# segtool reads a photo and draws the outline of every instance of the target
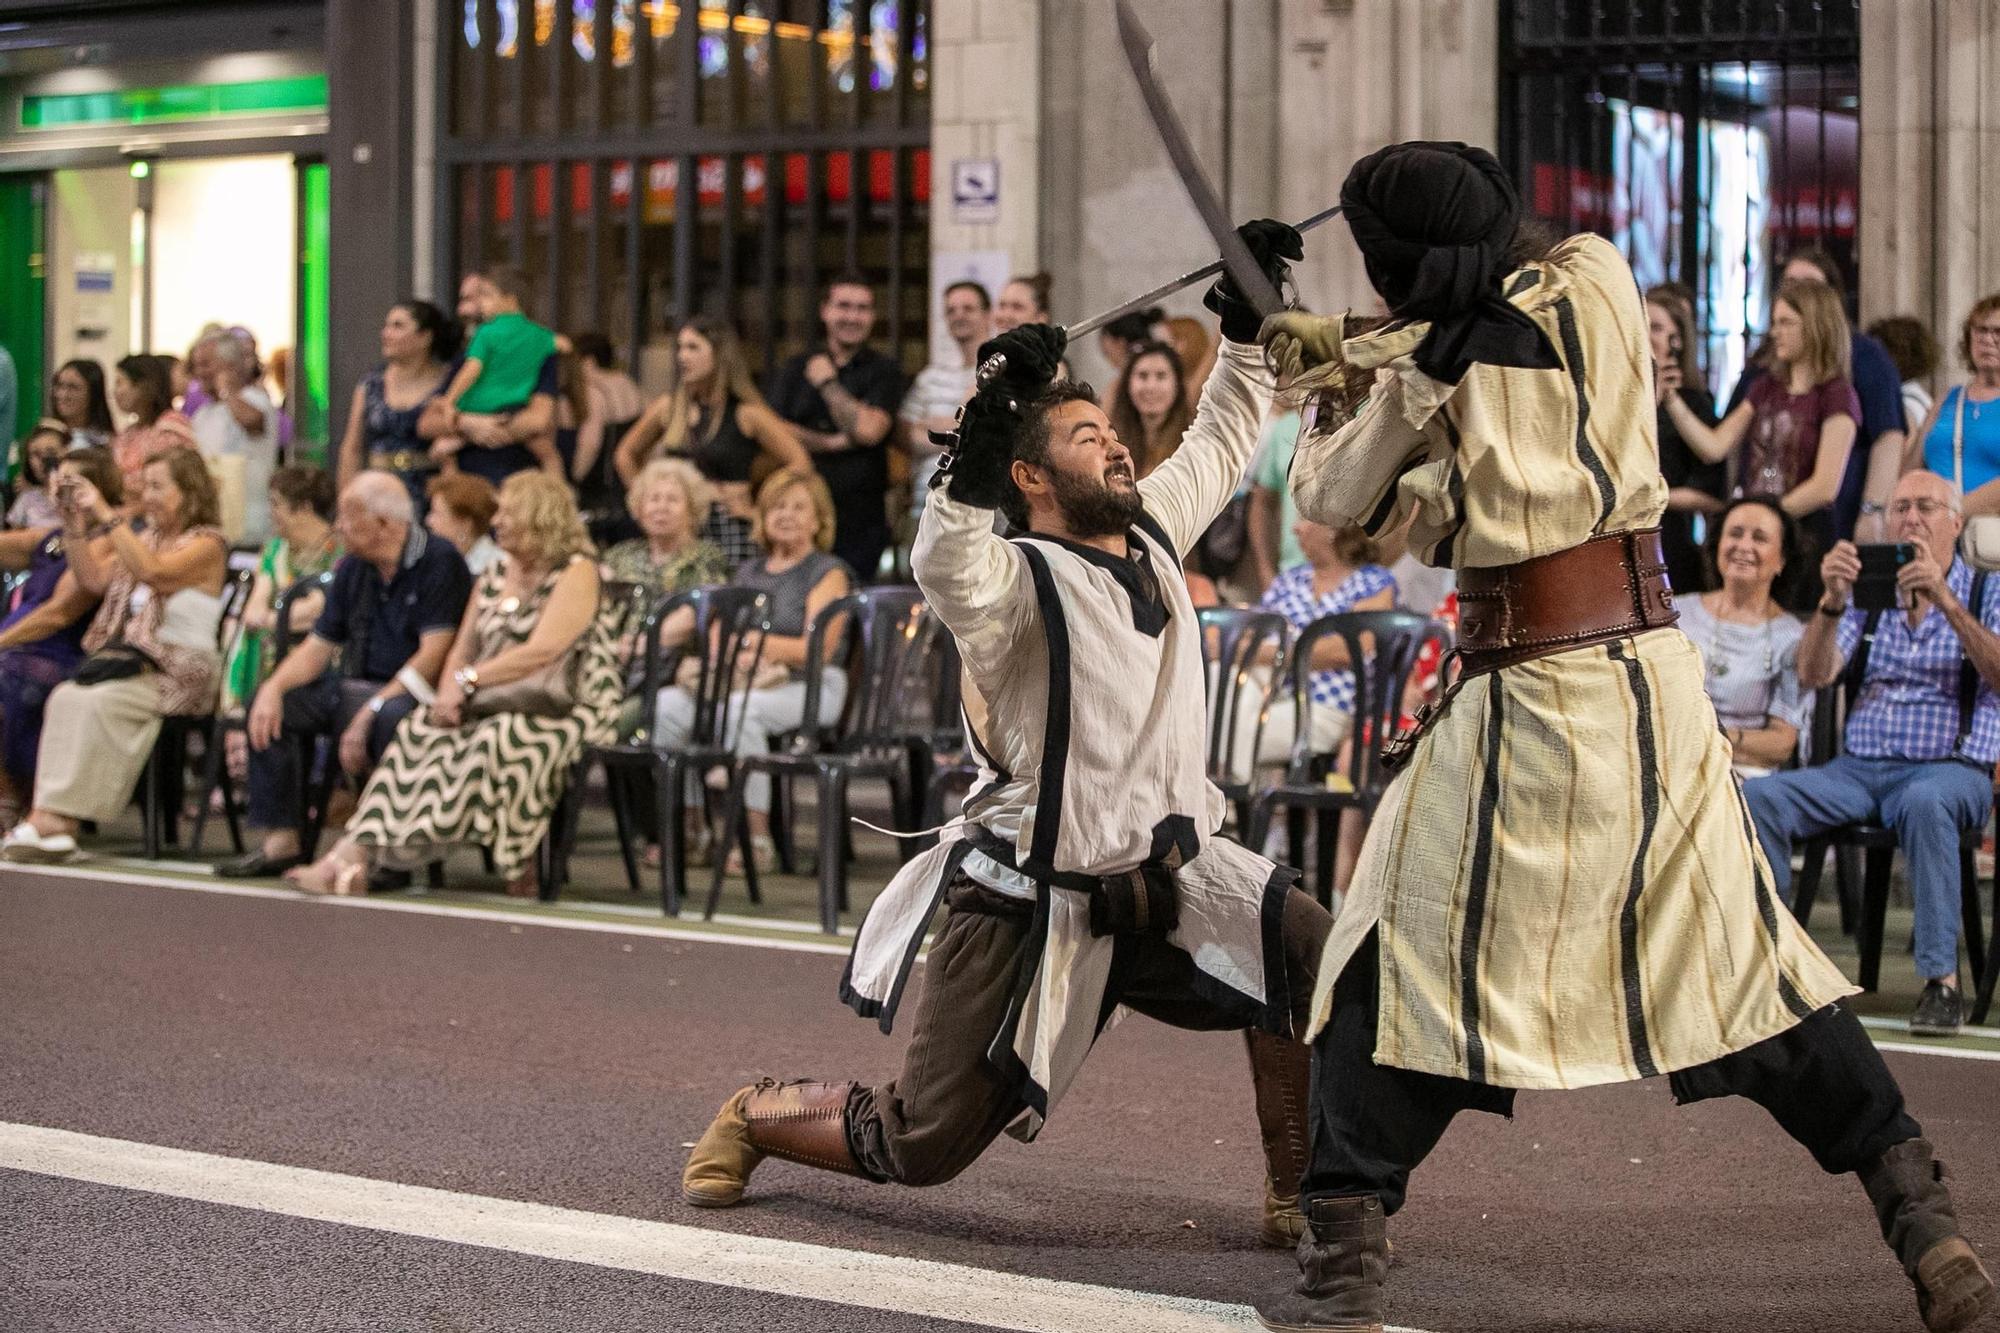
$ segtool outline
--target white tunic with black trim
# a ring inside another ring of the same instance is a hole
[[[1090,934],[1088,893],[1049,882],[1065,874],[1098,876],[1128,870],[1177,846],[1181,851],[1179,927],[1167,940],[1193,958],[1206,999],[1243,1013],[1245,1025],[1282,1030],[1288,1023],[1280,921],[1291,872],[1216,836],[1226,805],[1205,774],[1206,691],[1198,623],[1180,571],[1180,559],[1232,496],[1246,468],[1269,400],[1269,377],[1256,350],[1225,343],[1179,451],[1139,484],[1146,514],[1129,538],[1144,568],[1093,549],[1039,536],[1003,541],[992,533],[992,511],[965,506],[934,489],[922,517],[911,564],[930,607],[952,631],[966,667],[969,733],[983,770],[964,812],[996,855],[974,849],[967,829],[950,830],[943,844],[906,865],[872,906],[858,934],[841,997],[888,1030],[911,966],[953,871],[963,863],[976,878],[1033,898],[1044,929],[1032,930],[1012,1010],[988,1053],[998,1067],[1025,1074],[1027,1113],[1011,1132],[1031,1139],[1076,1073],[1099,1031],[1115,941]],[[1147,574],[1158,588],[1158,601],[1136,595]]]
[[[1758,1043],[1853,989],[1778,903],[1707,694],[1700,654],[1678,629],[1663,629],[1540,659],[1470,680],[1423,739],[1375,817],[1319,973],[1314,1032],[1330,1015],[1332,983],[1372,928],[1380,931],[1378,1063],[1514,1088],[1572,1088],[1675,1071]],[[1428,326],[1395,324],[1344,344],[1349,362],[1380,368],[1365,410],[1334,434],[1301,439],[1290,480],[1305,517],[1384,531],[1413,518],[1411,547],[1436,566],[1491,567],[1567,550],[1600,533],[1656,526],[1667,494],[1658,469],[1650,361],[1640,297],[1624,259],[1601,237],[1577,236],[1508,280],[1508,297],[1540,325],[1563,360],[1562,369],[1526,370],[1475,365],[1455,388],[1424,376],[1409,357]]]

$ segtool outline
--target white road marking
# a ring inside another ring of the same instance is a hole
[[[1257,1327],[1247,1306],[1097,1286],[594,1213],[138,1143],[31,1125],[0,1123],[0,1168],[396,1234],[729,1287],[1031,1333],[1075,1333],[1142,1328],[1159,1333],[1208,1333]]]
[[[1976,1049],[1957,1049],[1928,1044],[1876,1040],[1874,1044],[1882,1051],[1900,1053],[1940,1056],[1970,1060],[2000,1062],[2000,1051]]]
[[[1881,1016],[1865,1016],[1860,1018],[1861,1025],[1872,1031],[1908,1032],[1908,1020]],[[2000,1039],[2000,1028],[1988,1026],[1973,1026],[1969,1024],[1961,1028],[1961,1035],[1989,1039]]]
[[[310,896],[288,889],[215,880],[197,880],[113,870],[98,865],[12,866],[0,862],[0,871],[68,878],[94,883],[108,883],[279,901],[295,905],[400,912],[516,925],[622,934],[840,956],[845,956],[852,950],[850,941],[831,939],[816,931],[813,939],[787,939],[672,926],[661,916],[658,925],[584,919],[540,912],[524,904],[520,909],[503,910],[404,898]]]

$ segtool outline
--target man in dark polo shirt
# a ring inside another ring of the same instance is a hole
[[[848,272],[830,281],[819,313],[825,330],[825,344],[782,363],[766,388],[770,406],[795,428],[832,495],[836,518],[833,554],[845,561],[863,581],[873,580],[890,538],[887,498],[889,480],[886,447],[905,388],[905,378],[897,362],[866,345],[876,319],[874,294],[864,278]]]
[[[249,825],[262,842],[246,855],[218,866],[215,873],[230,878],[273,876],[302,863],[308,851],[300,846],[300,764],[316,734],[338,735],[338,760],[346,771],[359,777],[378,760],[400,722],[416,705],[412,685],[427,690],[438,680],[471,592],[472,577],[457,550],[415,523],[412,500],[402,481],[386,471],[359,472],[338,499],[337,528],[348,553],[336,567],[323,610],[308,639],[291,650],[257,692],[249,712]]]

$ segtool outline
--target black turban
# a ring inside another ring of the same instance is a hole
[[[1417,366],[1435,379],[1456,384],[1472,362],[1528,368],[1558,368],[1562,364],[1537,324],[1503,297],[1500,286],[1521,208],[1515,189],[1496,159],[1487,151],[1460,143],[1415,141],[1389,146],[1357,161],[1342,187],[1340,201],[1374,287],[1396,316],[1431,321],[1432,329],[1413,355]]]

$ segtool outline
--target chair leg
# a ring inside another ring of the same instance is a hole
[[[442,890],[445,886],[444,862],[440,860],[434,860],[427,863],[426,868],[426,883],[428,888],[432,890]]]
[[[237,795],[234,780],[228,772],[225,762],[220,779],[220,787],[223,803],[225,823],[234,853],[240,856],[246,849],[243,827],[243,815]],[[199,817],[207,815],[207,798],[204,798]]]
[[[1861,875],[1861,858],[1859,849],[1849,846],[1835,846],[1834,864],[1841,909],[1841,927],[1843,935],[1852,937],[1858,934],[1862,906]]]
[[[604,766],[607,798],[613,818],[629,892],[638,895],[642,890],[640,861],[635,852],[631,814],[629,807],[631,796],[628,776],[623,767],[607,762]],[[580,801],[577,806],[578,818],[580,822],[581,805]]]
[[[1960,854],[1962,926],[1972,987],[1975,993],[1982,983],[1985,973],[1985,934],[1981,911],[1976,864],[1976,851],[1972,846],[1962,845]]]
[[[1825,838],[1814,838],[1806,841],[1803,847],[1801,868],[1793,883],[1791,910],[1800,927],[1809,927],[1811,914],[1818,892],[1830,843]]]
[[[821,765],[817,774],[819,863],[818,867],[820,918],[821,929],[828,934],[837,934],[839,913],[844,904],[847,874],[845,853],[848,775],[844,768],[833,765]]]
[[[656,762],[654,772],[655,794],[655,817],[661,850],[660,893],[663,914],[674,918],[680,914],[686,878],[687,855],[683,804],[688,768],[678,757],[668,756]],[[711,893],[711,914],[716,893]]]
[[[1321,903],[1331,910],[1338,820],[1338,811],[1322,809],[1315,812],[1314,893]]]
[[[713,918],[721,897],[728,849],[741,846],[745,859],[745,869],[753,884],[755,873],[754,859],[750,854],[747,831],[747,814],[744,803],[743,769],[740,764],[732,769],[722,836],[717,840],[710,889],[703,913],[704,920]]]
[[[1288,863],[1303,870],[1306,863],[1306,816],[1302,809],[1287,805],[1285,809],[1288,840]]]
[[[221,777],[225,770],[222,757],[226,749],[226,735],[222,721],[218,718],[211,726],[209,738],[210,742],[203,761],[203,778],[197,804],[197,810],[189,842],[189,853],[198,855],[203,844],[212,801],[218,789]]]
[[[888,778],[895,826],[900,830],[913,830],[919,827],[918,814],[914,807],[914,792],[907,771],[892,771]],[[896,844],[900,864],[906,864],[920,849],[920,839],[913,837],[897,837]]]
[[[779,869],[787,875],[798,874],[796,845],[794,837],[794,819],[796,812],[795,791],[791,777],[773,774],[772,781],[771,829]]]
[[[1993,915],[1989,931],[1989,950],[1982,979],[1977,994],[1970,1021],[1974,1026],[1986,1024],[1992,1007],[1996,989],[1996,981],[2000,981],[2000,878],[1996,878]]]
[[[161,839],[159,830],[160,782],[161,755],[157,744],[149,758],[142,777],[142,851],[146,859],[158,859],[161,853]]]
[[[1870,848],[1866,850],[1862,908],[1858,925],[1857,943],[1860,953],[1858,982],[1864,991],[1875,992],[1878,988],[1893,850]]]

